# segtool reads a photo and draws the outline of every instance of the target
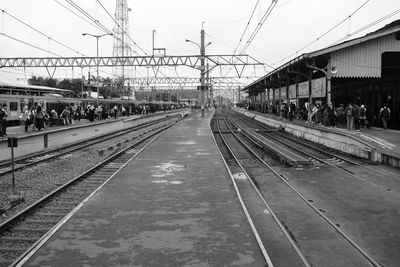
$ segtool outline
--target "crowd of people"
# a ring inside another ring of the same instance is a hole
[[[86,119],[91,123],[97,120],[102,120],[110,118],[116,119],[119,116],[130,116],[130,110],[129,106],[119,105],[108,106],[100,104],[96,105],[90,103],[84,107],[80,103],[73,105],[66,105],[61,111],[57,112],[55,109],[47,110],[39,104],[31,105],[25,104],[22,108],[21,114],[19,116],[20,125],[24,127],[25,132],[32,131],[41,131],[45,130],[49,127],[75,124],[75,122],[78,122],[82,119]],[[7,136],[6,132],[7,126],[7,103],[0,103],[0,137]],[[145,104],[141,104],[134,110],[131,111],[136,114],[146,114],[156,112],[155,108]],[[165,106],[163,108],[164,112],[168,109],[173,109],[177,108],[173,105],[169,107]]]
[[[246,105],[246,109],[256,110],[265,113],[278,114],[282,120],[304,119],[307,124],[322,125],[329,127],[336,127],[338,124],[343,125],[350,131],[360,131],[361,128],[370,128],[377,118],[382,121],[382,125],[384,129],[388,129],[388,122],[391,116],[391,112],[387,104],[382,107],[377,115],[373,113],[372,109],[368,109],[365,105],[357,105],[353,103],[346,105],[341,104],[335,107],[331,104],[322,105],[318,104],[309,104],[306,102],[299,108],[297,108],[294,102],[288,103],[283,102],[279,105],[257,104]]]
[[[82,119],[87,119],[92,122],[109,118],[117,118],[118,115],[129,116],[128,109],[123,106],[120,109],[116,106],[109,108],[100,105],[96,106],[92,104],[87,105],[84,109],[80,104],[77,105],[65,106],[63,110],[58,114],[54,108],[48,112],[40,105],[28,107],[28,105],[24,106],[20,115],[20,119],[21,123],[24,127],[25,132],[37,130],[38,131],[46,130],[46,128],[61,125],[69,125],[81,120]]]

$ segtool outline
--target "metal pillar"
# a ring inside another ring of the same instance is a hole
[[[203,28],[202,27],[201,34],[200,53],[200,63],[201,61],[200,70],[200,81],[201,85],[200,96],[201,114],[201,118],[205,116],[204,109],[205,94],[204,90],[205,86],[205,42],[205,32]]]

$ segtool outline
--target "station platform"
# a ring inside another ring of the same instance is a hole
[[[322,144],[356,156],[369,158],[371,160],[391,166],[396,168],[400,168],[400,131],[375,127],[367,128],[361,128],[360,131],[348,131],[345,125],[339,125],[336,127],[328,127],[321,125],[307,124],[305,120],[294,119],[291,121],[287,119],[282,119],[278,116],[273,114],[267,114],[255,111],[234,108],[234,110],[245,115],[253,118],[274,127],[280,127],[293,134]]]
[[[210,124],[212,111],[202,118],[198,111],[168,130],[149,146],[106,184],[48,239],[46,243],[27,259],[23,266],[265,266],[265,260],[250,227],[231,184],[231,180],[213,139]]]
[[[116,118],[111,118],[103,120],[98,120],[91,122],[86,119],[82,119],[71,124],[67,125],[61,125],[50,127],[40,131],[29,128],[28,132],[25,132],[24,126],[7,127],[7,137],[0,137],[0,162],[6,162],[11,161],[12,154],[8,145],[8,139],[13,138],[17,139],[17,147],[14,148],[14,157],[17,158],[27,156],[45,151],[58,148],[64,145],[72,144],[79,141],[90,140],[94,137],[108,134],[131,127],[139,126],[145,123],[150,123],[159,119],[167,118],[169,116],[185,116],[191,112],[187,109],[172,110],[174,111],[159,112],[142,115],[121,116]]]

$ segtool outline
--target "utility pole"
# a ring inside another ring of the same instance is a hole
[[[205,96],[204,97],[205,91],[205,84],[206,86],[205,79],[205,71],[206,73],[205,66],[205,47],[209,46],[211,43],[210,41],[206,46],[205,43],[205,33],[203,27],[204,22],[202,22],[201,38],[201,42],[200,45],[197,43],[188,39],[184,41],[189,42],[196,44],[200,49],[200,84],[201,82],[200,91],[200,98],[201,112],[201,116],[204,117],[205,116],[204,112],[204,108]]]
[[[210,106],[210,98],[211,100],[210,91],[210,87],[211,89],[210,85],[209,70],[209,65],[207,61],[206,70],[206,76],[207,92],[207,108],[211,107]]]
[[[200,55],[200,63],[201,61],[200,70],[200,81],[201,85],[200,89],[200,97],[201,113],[201,117],[204,117],[205,115],[204,107],[205,93],[205,63],[205,32],[203,28],[203,23],[202,25],[201,36]]]

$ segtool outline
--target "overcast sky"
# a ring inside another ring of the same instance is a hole
[[[260,0],[246,32],[243,36],[245,28],[258,0],[128,0],[128,6],[132,9],[129,13],[130,36],[146,53],[151,54],[152,44],[152,31],[156,29],[155,46],[165,48],[168,55],[191,55],[198,54],[200,49],[195,45],[184,41],[188,39],[199,43],[202,24],[206,33],[206,42],[213,42],[207,47],[206,54],[233,54],[242,34],[244,39],[236,51],[241,51],[270,4],[272,0]],[[400,0],[280,0],[262,26],[260,30],[245,52],[258,60],[273,66],[277,67],[297,55],[323,48],[356,31],[400,9]],[[72,13],[69,9],[78,13],[66,0],[1,0],[0,7],[3,11],[0,20],[0,57],[54,57],[54,55],[14,40],[18,39],[62,56],[80,56],[80,55],[52,41],[12,18],[10,15],[21,20],[55,40],[88,56],[96,56],[96,45],[95,38],[81,35],[85,32],[99,34],[105,33]],[[111,30],[114,26],[113,22],[100,5],[99,1],[113,16],[117,1],[105,0],[72,0]],[[46,70],[30,69],[25,71],[10,69],[0,70],[0,81],[9,81],[36,73],[46,75]],[[113,39],[107,36],[100,39],[100,56],[113,56]],[[358,37],[377,29],[400,17],[399,13],[350,38]],[[80,75],[78,69],[72,74],[70,69],[57,69],[55,77],[75,77]],[[187,68],[177,70],[180,76],[198,76],[198,72]],[[351,17],[334,30],[316,41],[320,37],[363,5],[366,4]],[[140,70],[137,76],[146,76],[146,70]],[[256,75],[266,75],[266,71],[257,71]],[[139,48],[133,47],[141,55],[145,55]],[[300,49],[314,41],[311,45],[304,50]],[[222,73],[213,73],[215,77]],[[165,69],[164,73],[172,73]]]

